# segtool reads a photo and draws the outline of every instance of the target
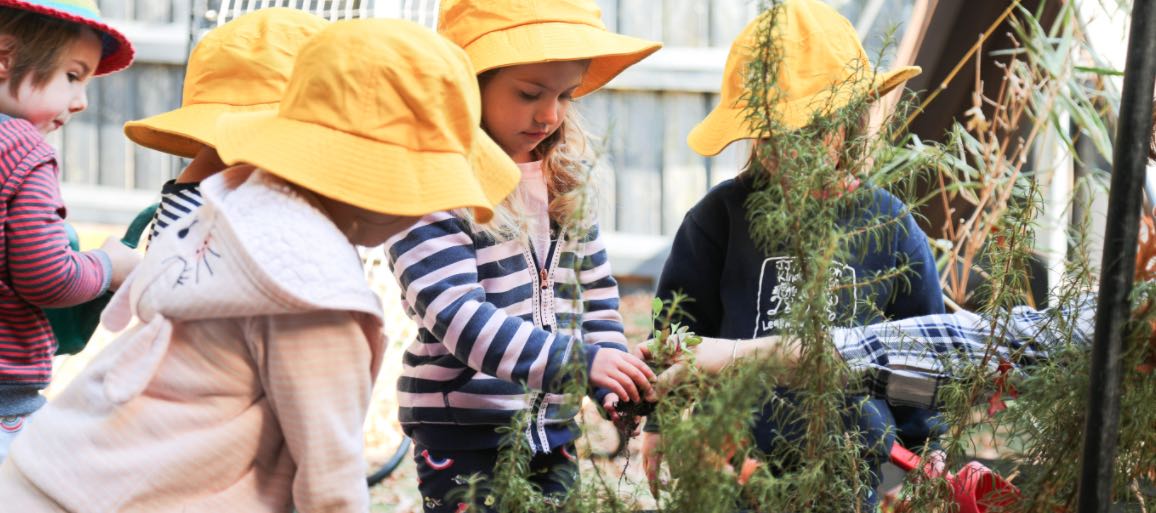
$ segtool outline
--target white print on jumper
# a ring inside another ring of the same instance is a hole
[[[753,338],[780,332],[785,328],[792,306],[796,299],[800,278],[799,271],[795,257],[774,257],[765,259],[760,272],[756,320]],[[826,309],[828,322],[835,322],[839,316],[841,302],[850,300],[850,316],[854,318],[857,306],[857,287],[851,286],[849,294],[831,293]],[[839,285],[855,284],[856,272],[854,268],[841,262],[833,262],[829,283],[832,291]]]

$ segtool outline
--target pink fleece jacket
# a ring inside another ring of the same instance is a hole
[[[134,316],[140,322],[120,335],[68,388],[35,416],[0,470],[0,496],[11,511],[128,512],[140,511],[239,512],[366,512],[369,502],[362,456],[362,426],[384,347],[379,300],[367,286],[356,250],[317,207],[314,199],[272,176],[249,168],[233,168],[203,183],[205,206],[160,234],[138,269],[105,312],[105,325],[120,329]]]

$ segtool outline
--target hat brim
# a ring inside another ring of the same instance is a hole
[[[660,49],[661,43],[625,36],[592,26],[578,23],[549,22],[522,25],[505,30],[490,32],[469,43],[464,47],[477,73],[514,65],[556,61],[591,60],[581,84],[574,92],[574,97],[581,97],[600,88],[624,70]]]
[[[52,6],[40,4],[35,4],[19,0],[0,0],[0,6],[11,7],[88,26],[98,32],[102,40],[102,57],[93,75],[98,76],[105,75],[119,71],[127,67],[132,63],[135,52],[131,42],[119,31],[93,17],[100,14],[75,6],[48,1]]]
[[[199,104],[187,105],[177,109],[143,119],[126,123],[124,127],[125,135],[136,144],[161,152],[187,158],[194,158],[203,147],[216,148],[216,125],[218,118],[224,114],[267,111],[276,111],[278,103],[265,104],[240,106],[220,104]]]
[[[473,207],[479,222],[486,222],[491,218],[493,206],[512,191],[520,179],[520,172],[511,159],[479,129],[470,155],[447,152],[422,152],[353,135],[327,127],[281,117],[275,112],[223,114],[218,121],[218,151],[226,164],[247,163],[321,195],[373,212],[402,216],[419,216],[438,211]]]
[[[755,139],[769,135],[760,133],[749,125],[747,121],[748,113],[744,105],[725,105],[719,104],[688,134],[687,144],[697,153],[703,156],[714,156],[720,153],[733,142],[746,139]],[[777,105],[780,125],[790,130],[800,129],[809,124],[817,108],[838,109],[850,102],[850,96],[839,100],[832,100],[829,94],[820,94],[797,99]],[[921,68],[917,66],[905,66],[887,72],[878,74],[870,91],[874,95],[881,96],[886,94],[921,72]]]

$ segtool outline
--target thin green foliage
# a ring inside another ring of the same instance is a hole
[[[803,129],[784,128],[775,107],[782,95],[776,82],[783,53],[777,35],[776,2],[765,5],[751,53],[755,58],[746,71],[747,124],[767,136],[756,143],[745,176],[755,184],[745,207],[753,241],[769,255],[789,258],[793,264],[780,270],[780,281],[792,284],[779,332],[800,344],[801,356],[795,369],[770,361],[743,362],[716,379],[697,375],[658,407],[670,483],[664,490],[662,506],[672,511],[731,511],[744,506],[769,511],[863,511],[870,481],[867,454],[885,452],[882,447],[868,446],[868,437],[847,420],[859,416],[864,399],[848,394],[849,374],[828,340],[828,329],[877,317],[878,292],[888,283],[904,289],[908,270],[904,265],[858,277],[841,263],[857,260],[873,249],[890,247],[903,228],[900,218],[878,203],[877,189],[900,189],[915,169],[911,166],[875,166],[890,153],[885,137],[867,132],[867,111],[874,98],[864,94],[840,94],[843,90],[870,91],[876,70],[848,69],[848,80],[832,85],[831,98],[853,97],[849,104],[816,105],[816,114]],[[750,424],[757,411],[767,412],[784,433],[760,447],[750,437]],[[751,457],[763,463],[744,485],[737,483],[735,469]],[[782,382],[792,383],[790,395],[775,388]]]
[[[976,206],[975,214],[945,228],[951,240],[944,244],[948,293],[985,313],[991,320],[987,357],[980,364],[949,369],[959,379],[940,390],[941,416],[950,429],[940,442],[948,454],[947,469],[955,469],[978,454],[997,451],[1021,496],[1001,511],[1050,512],[1075,510],[1080,454],[1088,405],[1090,333],[1076,333],[1072,317],[1061,315],[1087,303],[1095,287],[1090,217],[1076,218],[1066,229],[1070,246],[1063,264],[1062,279],[1047,295],[1049,329],[1061,334],[1062,343],[1052,350],[1051,358],[1009,378],[1003,387],[994,357],[996,347],[1005,346],[1018,364],[1019,353],[1006,343],[1003,331],[1013,306],[1032,303],[1028,270],[1035,242],[1043,184],[1051,183],[1050,168],[1033,169],[1027,156],[1036,137],[1045,133],[1060,140],[1073,159],[1078,159],[1073,136],[1090,140],[1102,157],[1111,158],[1110,125],[1119,101],[1101,77],[1110,74],[1083,35],[1076,2],[1059,2],[1056,17],[1046,26],[1039,15],[1022,9],[1012,18],[1014,50],[992,55],[1006,72],[997,98],[976,97],[976,106],[967,122],[955,126],[943,146],[924,143],[909,148],[919,157],[938,163],[940,188],[934,194],[945,198],[961,197]],[[1156,400],[1156,380],[1143,364],[1151,358],[1149,311],[1135,317],[1123,362],[1122,413],[1116,473],[1115,501],[1141,512],[1151,507],[1156,466],[1156,414],[1144,405]],[[905,491],[912,511],[948,511],[942,480],[914,479]],[[1070,201],[1073,212],[1089,212],[1086,190],[1102,177],[1094,175],[1078,184]],[[1133,305],[1142,305],[1153,284],[1139,283]],[[967,271],[979,276],[983,284],[977,288],[967,287]],[[1071,120],[1076,131],[1060,120]]]
[[[759,511],[866,511],[863,500],[870,488],[868,455],[884,452],[846,420],[864,407],[855,379],[829,342],[830,329],[882,317],[876,306],[887,283],[902,291],[911,270],[903,264],[862,277],[847,273],[838,263],[862,258],[871,247],[888,247],[901,230],[895,215],[880,215],[874,191],[883,189],[903,199],[909,209],[961,199],[975,206],[973,216],[951,216],[946,239],[937,242],[947,296],[990,317],[989,349],[983,361],[961,366],[945,360],[945,371],[957,378],[938,391],[945,432],[936,442],[945,452],[947,469],[954,470],[980,452],[996,450],[1021,496],[1007,511],[1048,513],[1074,509],[1088,382],[1088,353],[1070,319],[1056,313],[1079,305],[1095,287],[1088,217],[1068,226],[1069,249],[1062,276],[1047,296],[1052,325],[1067,339],[1047,360],[1021,372],[1000,373],[998,355],[1012,307],[1032,303],[1030,270],[1047,170],[1033,169],[1032,150],[1040,134],[1056,135],[1070,151],[1079,138],[1087,138],[1103,157],[1110,157],[1110,111],[1118,104],[1100,78],[1114,74],[1090,51],[1073,1],[1059,2],[1059,15],[1045,26],[1038,13],[1019,9],[1013,18],[1015,49],[998,55],[979,53],[1005,69],[1004,83],[995,99],[976,94],[974,109],[937,144],[901,132],[912,102],[903,101],[874,134],[864,128],[872,97],[860,95],[848,104],[823,108],[803,129],[785,130],[773,107],[781,96],[776,81],[783,54],[776,33],[776,1],[768,1],[746,75],[747,123],[767,136],[756,142],[746,174],[756,184],[746,206],[752,239],[769,254],[793,257],[793,288],[778,332],[800,347],[799,359],[789,366],[778,360],[737,362],[717,377],[695,372],[664,398],[653,413],[663,428],[664,480],[658,485],[661,511],[730,512],[746,507]],[[481,502],[491,495],[498,511],[634,511],[643,492],[624,483],[625,468],[610,472],[602,465],[590,465],[568,497],[544,497],[529,479],[531,455],[524,434],[529,419],[520,418],[511,426],[492,482],[469,482],[463,489]],[[1144,365],[1155,357],[1148,341],[1156,309],[1149,309],[1133,324],[1125,356],[1116,499],[1150,506],[1156,458],[1156,380]],[[911,512],[954,511],[946,480],[910,476],[901,494]],[[654,308],[655,339],[694,340],[679,324],[679,304],[713,299],[682,297]],[[763,449],[750,436],[755,413],[771,410],[780,426],[796,426],[799,436],[782,436]],[[586,394],[585,362],[581,351],[573,351],[568,366],[567,394],[574,399]],[[865,90],[876,70],[850,70],[852,78],[833,87]],[[1137,287],[1137,305],[1156,294],[1155,285]],[[693,345],[655,346],[668,357]],[[739,480],[748,461],[762,462],[752,474]],[[1074,137],[1060,119],[1071,119],[1080,129]],[[1072,204],[1073,211],[1087,211],[1086,204]],[[1015,363],[1020,351],[1010,348]]]

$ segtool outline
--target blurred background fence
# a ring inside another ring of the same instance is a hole
[[[598,0],[607,28],[629,35],[663,41],[664,49],[616,78],[605,90],[580,100],[578,106],[601,157],[598,175],[600,218],[608,237],[617,274],[650,282],[660,269],[670,238],[686,212],[712,185],[734,176],[745,160],[747,145],[737,144],[715,158],[698,157],[685,143],[686,134],[716,104],[729,43],[758,12],[757,0]],[[129,70],[95,81],[90,88],[90,108],[53,137],[62,154],[65,195],[72,220],[120,224],[154,198],[162,183],[176,175],[185,163],[180,159],[134,145],[122,135],[124,122],[172,109],[180,105],[184,63],[193,43],[201,33],[244,10],[286,5],[313,10],[333,18],[368,16],[404,17],[432,26],[436,23],[437,0],[101,0],[101,10],[137,44],[138,60]],[[836,0],[831,3],[852,20],[871,54],[875,56],[894,30],[886,59],[911,62],[927,16],[929,0]]]

